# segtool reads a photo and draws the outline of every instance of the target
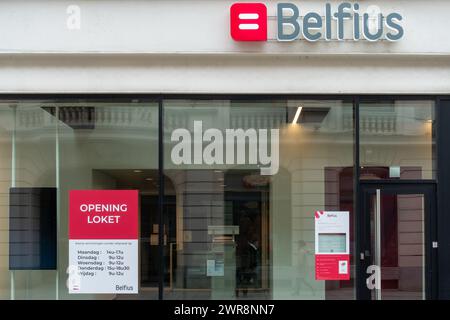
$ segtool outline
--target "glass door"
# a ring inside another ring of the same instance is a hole
[[[366,182],[361,185],[362,207],[362,212],[360,224],[360,277],[359,286],[361,298],[377,300],[421,300],[433,298],[434,260],[434,251],[437,247],[435,228],[435,198],[434,185],[430,184],[392,183]]]

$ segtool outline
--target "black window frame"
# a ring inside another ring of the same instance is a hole
[[[450,233],[448,229],[450,225],[450,165],[450,126],[445,124],[450,121],[450,95],[408,94],[273,94],[163,94],[141,93],[82,93],[8,93],[0,95],[1,103],[42,102],[58,103],[75,101],[92,103],[99,102],[149,102],[158,103],[159,144],[158,157],[159,189],[158,212],[159,222],[162,222],[165,199],[164,188],[163,132],[164,128],[164,100],[237,100],[241,101],[282,100],[340,100],[351,101],[353,105],[353,142],[354,150],[353,173],[354,195],[353,206],[355,220],[361,213],[360,192],[361,186],[359,152],[360,148],[359,127],[359,107],[361,102],[373,102],[391,100],[400,100],[411,101],[424,100],[435,101],[435,120],[433,124],[433,132],[436,148],[436,178],[427,182],[435,185],[437,204],[437,236],[439,247],[437,262],[437,299],[450,299],[450,270],[450,247]],[[162,233],[160,229],[159,249],[159,274],[158,299],[164,300],[164,266]],[[404,183],[418,183],[418,181],[403,180]],[[355,298],[358,299],[358,290],[355,284]],[[361,240],[356,238],[357,243]],[[164,227],[159,223],[160,228]],[[355,250],[355,254],[359,251]]]

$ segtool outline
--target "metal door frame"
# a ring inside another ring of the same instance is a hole
[[[366,280],[369,275],[366,271],[370,260],[366,258],[366,253],[371,251],[370,218],[370,196],[376,194],[377,190],[381,190],[381,193],[400,194],[423,194],[425,202],[425,231],[425,295],[427,299],[437,299],[437,217],[436,194],[436,182],[428,180],[368,180],[360,182],[359,191],[360,211],[359,211],[356,231],[357,237],[355,260],[356,258],[357,299],[367,300],[371,299],[371,293],[366,284]]]

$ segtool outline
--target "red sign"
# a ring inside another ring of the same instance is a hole
[[[349,212],[345,211],[315,211],[315,276],[316,280],[350,280],[350,269],[349,216]]]
[[[316,280],[349,280],[350,278],[349,265],[350,267],[350,256],[347,254],[327,255],[322,254],[316,254],[315,258],[316,272]]]
[[[267,41],[267,9],[264,3],[234,3],[230,9],[230,30],[232,38],[237,41]]]
[[[138,239],[138,190],[71,190],[69,196],[69,239]]]

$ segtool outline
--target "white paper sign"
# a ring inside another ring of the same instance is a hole
[[[67,286],[70,294],[93,293],[138,293],[138,190],[72,190],[69,197],[70,201],[69,224],[69,261]]]

